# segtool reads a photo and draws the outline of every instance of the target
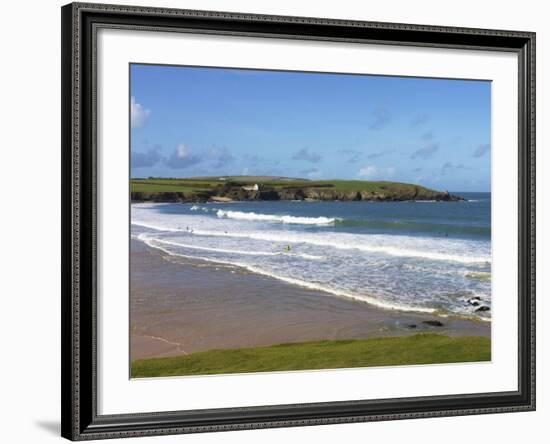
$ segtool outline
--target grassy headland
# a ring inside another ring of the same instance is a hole
[[[315,181],[306,179],[263,176],[228,176],[224,177],[166,178],[131,179],[131,201],[174,202],[237,201],[256,200],[303,200],[388,201],[425,200],[452,201],[464,200],[447,192],[436,191],[414,184],[384,181],[338,180],[321,180]]]
[[[283,344],[270,346],[206,351],[183,356],[136,360],[131,363],[131,374],[133,378],[241,373],[257,372],[349,368],[379,366],[469,362],[479,362],[491,360],[490,339],[476,336],[451,337],[433,334],[419,334],[412,336],[390,337],[353,340],[331,340]]]

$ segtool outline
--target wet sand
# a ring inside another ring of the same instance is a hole
[[[490,322],[438,317],[433,315],[382,309],[363,302],[341,299],[323,292],[305,289],[275,279],[246,272],[239,268],[182,259],[149,247],[137,240],[131,240],[130,347],[131,359],[180,355],[213,349],[233,348],[327,339],[347,339],[416,334],[422,332],[431,332],[454,336],[459,335],[490,337]],[[440,321],[444,326],[430,326],[423,321]]]

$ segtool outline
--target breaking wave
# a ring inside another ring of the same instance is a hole
[[[216,213],[217,217],[241,220],[277,222],[281,223],[290,224],[313,225],[326,225],[333,224],[340,219],[325,217],[304,217],[285,215],[260,214],[253,212],[229,211],[225,210],[217,210]]]

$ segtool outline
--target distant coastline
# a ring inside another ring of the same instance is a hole
[[[131,179],[131,202],[142,202],[193,203],[245,201],[311,201],[423,201],[428,200],[452,202],[465,200],[460,196],[454,195],[446,191],[437,191],[418,185],[406,183],[383,181],[339,180],[322,180],[316,181],[304,179],[266,176],[230,176],[226,177],[166,178]]]

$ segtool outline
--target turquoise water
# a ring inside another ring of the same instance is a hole
[[[175,255],[244,269],[302,286],[325,291],[328,297],[350,298],[386,308],[490,319],[490,311],[476,312],[479,306],[491,307],[491,193],[455,193],[467,198],[465,202],[251,202],[193,204],[132,204],[132,235],[153,247]],[[475,306],[468,302],[473,297],[479,298],[479,305]]]

